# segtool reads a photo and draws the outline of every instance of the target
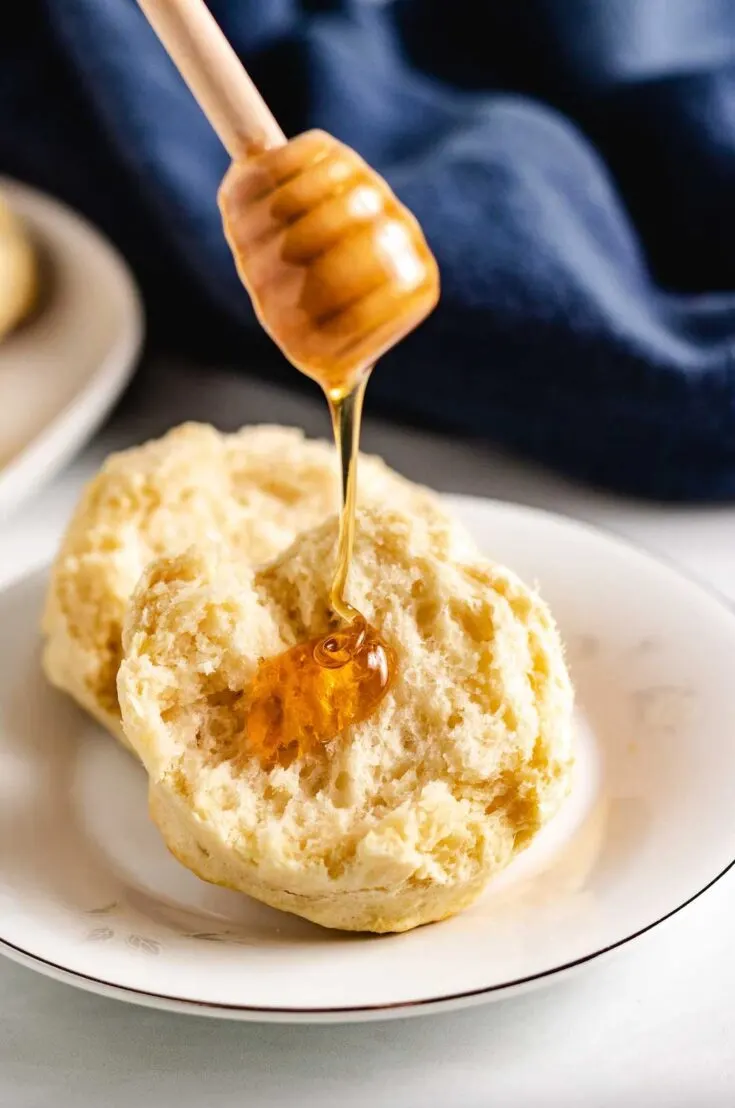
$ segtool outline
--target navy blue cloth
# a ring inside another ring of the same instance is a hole
[[[588,481],[655,498],[713,500],[735,497],[735,9],[733,0],[364,0],[212,0],[211,7],[289,134],[320,125],[354,146],[381,171],[420,219],[439,261],[443,282],[442,303],[430,320],[378,367],[369,391],[371,405],[407,418],[483,437]],[[132,0],[23,0],[6,19],[0,44],[0,169],[55,192],[94,218],[122,248],[141,278],[153,323],[153,342],[234,353],[246,368],[267,350],[223,239],[214,197],[227,157]],[[273,372],[293,378],[274,358]]]

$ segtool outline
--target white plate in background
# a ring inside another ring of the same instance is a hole
[[[589,527],[535,510],[462,497],[448,498],[488,554],[538,583],[554,611],[566,642],[578,695],[577,768],[572,794],[559,815],[469,910],[455,918],[401,935],[374,937],[331,932],[201,882],[172,860],[147,817],[144,770],[68,701],[47,686],[39,670],[37,626],[45,581],[42,573],[14,581],[0,595],[0,950],[26,966],[93,991],[146,1005],[230,1018],[295,1022],[346,1021],[417,1014],[486,1001],[557,980],[650,932],[724,876],[735,858],[735,740],[735,615],[719,598],[640,550]]]
[[[41,254],[48,287],[43,289],[40,307],[27,322],[0,342],[0,519],[60,469],[90,438],[125,386],[135,367],[143,336],[143,313],[134,280],[120,255],[89,223],[55,200],[20,183],[0,178],[0,192],[25,222]]]

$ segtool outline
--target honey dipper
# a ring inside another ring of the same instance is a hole
[[[438,269],[415,218],[401,205],[385,181],[351,149],[323,131],[309,131],[288,141],[202,0],[138,0],[142,8],[234,162],[221,185],[219,200],[227,236],[242,280],[251,295],[259,321],[293,364],[330,391],[344,394],[352,390],[380,356],[416,327],[436,305],[439,290]]]

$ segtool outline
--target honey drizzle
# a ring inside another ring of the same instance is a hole
[[[370,373],[369,369],[357,383],[348,391],[336,389],[326,390],[333,428],[334,438],[340,466],[342,503],[340,512],[337,557],[330,595],[330,605],[343,624],[352,624],[362,616],[346,601],[346,586],[354,547],[357,476],[361,422],[364,397]]]
[[[378,633],[346,599],[346,589],[354,546],[359,443],[363,400],[370,372],[365,373],[352,388],[325,388],[340,466],[342,496],[335,567],[330,592],[330,606],[339,623],[332,632],[296,645],[278,656],[261,660],[252,686],[247,723],[248,747],[266,767],[289,764],[294,758],[310,752],[348,727],[369,717],[388,691],[397,667],[396,653],[384,642]]]

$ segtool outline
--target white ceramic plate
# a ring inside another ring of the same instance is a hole
[[[8,512],[52,475],[86,442],[112,406],[134,369],[143,334],[143,316],[135,284],[122,258],[90,225],[60,203],[24,185],[0,178],[0,192],[26,222],[42,256],[48,280],[39,309],[32,319],[0,343],[0,517]]]
[[[459,498],[455,504],[487,552],[540,584],[562,627],[579,696],[576,780],[568,804],[525,854],[462,916],[399,936],[371,937],[332,933],[198,881],[169,857],[147,818],[143,769],[63,698],[47,688],[39,672],[37,623],[44,581],[39,575],[17,581],[0,594],[0,945],[12,958],[73,984],[144,1004],[247,1019],[342,1020],[403,1015],[487,1000],[558,978],[630,941],[679,910],[726,872],[735,857],[735,741],[735,616],[718,598],[635,548],[577,523],[531,510]]]

